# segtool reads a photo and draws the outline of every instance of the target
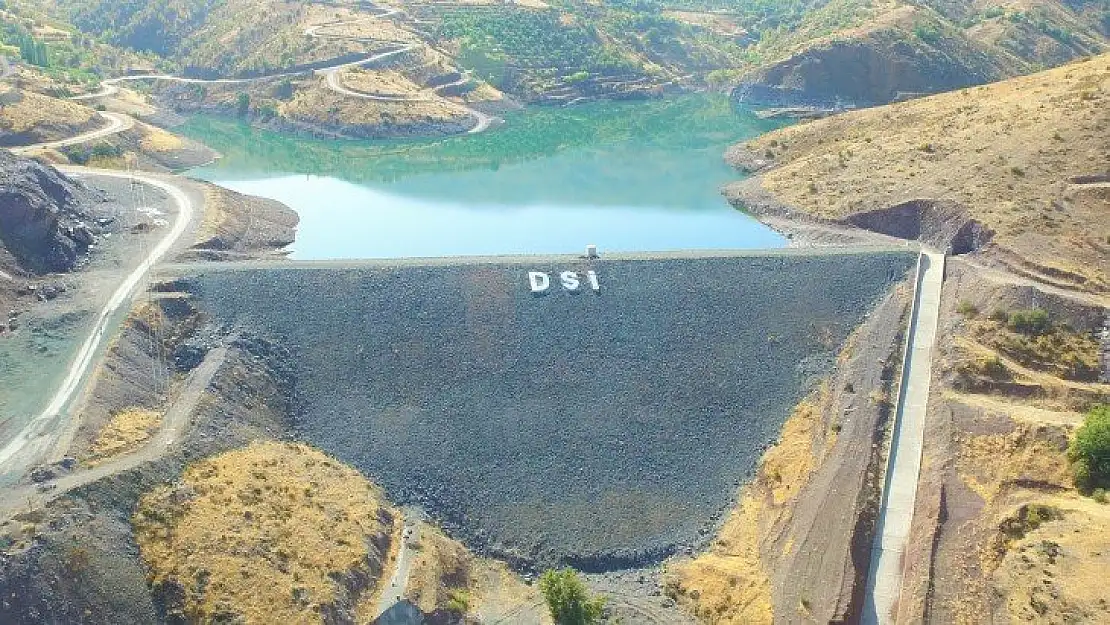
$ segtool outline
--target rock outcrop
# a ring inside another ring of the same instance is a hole
[[[96,192],[49,167],[32,160],[21,158],[7,151],[0,151],[0,240],[22,268],[33,273],[43,273],[69,271],[77,265],[79,257],[93,244],[96,226],[85,222],[92,221],[86,209],[96,197]]]

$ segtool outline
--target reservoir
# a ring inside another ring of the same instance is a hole
[[[786,244],[781,236],[729,205],[720,194],[720,186],[741,177],[721,158],[728,145],[775,129],[779,123],[762,120],[718,94],[700,94],[642,102],[601,102],[566,108],[528,108],[503,114],[506,123],[483,134],[436,139],[376,141],[322,140],[260,130],[238,122],[197,116],[178,130],[218,150],[224,156],[214,164],[188,174],[245,193],[279,200],[299,213],[301,222],[291,256],[297,259],[324,259],[580,252],[591,242],[604,251],[771,248]]]

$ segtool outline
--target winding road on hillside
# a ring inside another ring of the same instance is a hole
[[[924,431],[932,371],[932,354],[937,332],[941,296],[945,267],[945,255],[924,250],[920,257],[914,303],[907,335],[902,374],[887,466],[881,508],[877,521],[869,568],[862,621],[863,625],[888,625],[896,622],[896,611],[901,593],[904,569],[904,558],[914,510],[924,443]]]
[[[377,43],[398,46],[394,49],[383,52],[369,53],[363,58],[336,64],[312,70],[313,74],[323,77],[327,88],[344,96],[379,102],[417,102],[442,100],[460,108],[475,119],[475,126],[467,130],[467,134],[475,134],[486,131],[500,119],[467,106],[438,97],[425,95],[394,95],[365,93],[349,89],[342,84],[341,76],[344,70],[367,65],[402,54],[419,48],[419,44],[404,41],[384,40],[379,41],[371,38],[322,33],[323,30],[380,20],[399,14],[399,9],[390,9],[381,13],[349,20],[322,23],[305,29],[304,36],[312,38],[353,41],[365,43]],[[257,77],[204,79],[182,77],[164,74],[150,74],[127,76],[108,79],[101,82],[99,91],[71,97],[74,101],[84,101],[117,95],[121,83],[147,80],[173,82],[185,84],[246,84],[305,75],[307,70],[269,74]],[[446,85],[428,90],[434,92]]]
[[[43,461],[60,435],[67,430],[65,410],[85,385],[91,373],[100,348],[114,333],[118,313],[128,308],[143,285],[150,269],[170,251],[186,231],[199,209],[183,189],[162,178],[148,175],[77,167],[57,167],[63,172],[77,177],[92,176],[120,178],[135,181],[155,187],[166,193],[177,207],[176,218],[166,234],[122,281],[101,309],[91,332],[80,346],[60,386],[50,398],[45,408],[28,422],[17,435],[0,450],[0,478],[18,478],[31,468]]]
[[[125,131],[134,126],[134,120],[129,116],[116,113],[100,111],[99,115],[108,121],[108,126],[64,139],[23,146],[9,148],[14,154],[25,154],[40,150],[53,149],[90,142],[99,139]]]

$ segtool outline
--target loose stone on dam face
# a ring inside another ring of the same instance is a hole
[[[241,323],[254,335],[279,338],[290,347],[298,400],[297,436],[373,475],[396,501],[421,505],[449,532],[475,547],[525,565],[545,567],[568,561],[603,571],[645,565],[706,542],[708,528],[727,507],[805,389],[808,377],[833,363],[816,355],[830,348],[815,341],[813,328],[832,328],[827,342],[838,345],[889,284],[890,266],[905,272],[917,257],[900,254],[651,259],[572,261],[563,266],[537,259],[489,264],[366,266],[319,269],[271,268],[209,273],[193,278],[198,305],[217,324]],[[772,350],[767,348],[768,334],[784,337]],[[577,291],[568,291],[563,278],[577,277]],[[372,332],[350,332],[373,319]],[[606,298],[599,296],[599,274],[604,274]],[[815,363],[800,372],[797,362]]]

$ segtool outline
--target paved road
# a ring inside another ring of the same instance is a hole
[[[926,251],[922,255],[900,389],[881,509],[878,520],[869,571],[862,622],[866,625],[885,625],[895,623],[897,607],[902,585],[904,563],[903,559],[912,519],[921,463],[925,419],[930,387],[933,348],[937,329],[945,255]]]
[[[39,150],[52,149],[89,142],[128,130],[134,126],[134,120],[129,116],[116,113],[102,111],[98,114],[109,121],[108,125],[102,128],[61,140],[10,148],[13,153],[20,154],[25,154]]]
[[[52,448],[58,436],[67,429],[65,425],[70,415],[65,414],[65,409],[84,386],[92,370],[95,356],[102,345],[114,332],[116,324],[112,323],[115,316],[125,306],[130,306],[134,296],[143,284],[148,272],[181,238],[198,209],[184,190],[163,179],[144,175],[79,167],[58,167],[62,172],[76,176],[95,175],[135,180],[158,188],[167,193],[177,207],[176,219],[164,237],[122,282],[110,297],[99,314],[92,331],[79,348],[60,387],[50,398],[42,412],[28,422],[18,434],[0,450],[0,478],[20,477],[33,466],[41,463]]]
[[[227,347],[219,347],[209,351],[200,365],[187,376],[180,393],[164,416],[159,431],[148,441],[136,450],[93,467],[38,484],[17,486],[0,492],[0,521],[29,508],[39,508],[69,491],[162,457],[183,434],[191,417],[214,376],[226,359]]]

